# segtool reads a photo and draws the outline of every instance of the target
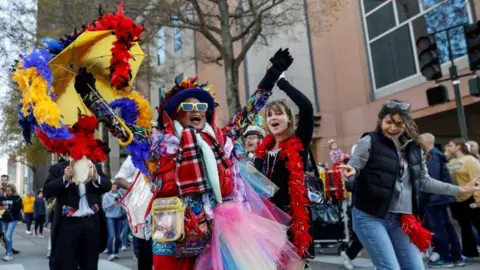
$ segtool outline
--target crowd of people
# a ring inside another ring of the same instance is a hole
[[[331,198],[329,194],[310,195],[306,175],[321,178],[310,150],[314,127],[314,111],[311,101],[284,77],[294,60],[288,49],[279,49],[268,61],[265,74],[243,108],[223,127],[217,127],[216,116],[218,104],[211,84],[199,82],[198,77],[177,76],[172,87],[161,98],[155,122],[147,100],[130,87],[134,78],[129,59],[134,58],[129,50],[138,44],[143,27],[124,15],[121,4],[116,13],[101,13],[95,22],[61,39],[44,41],[41,48],[22,55],[13,71],[13,81],[22,93],[21,123],[27,142],[34,132],[47,149],[61,157],[57,163],[51,166],[43,188],[35,198],[32,192],[22,199],[11,184],[3,185],[0,201],[1,220],[6,249],[5,261],[12,261],[14,253],[12,235],[23,209],[28,235],[32,234],[32,221],[34,236],[43,237],[43,224],[50,219],[52,225],[48,253],[50,270],[98,270],[99,254],[106,251],[109,261],[118,258],[119,251],[127,248],[129,231],[133,234],[133,246],[140,270],[267,269],[305,269],[315,253],[314,242],[317,228],[312,226],[314,211],[311,202]],[[376,129],[361,136],[350,155],[345,155],[334,141],[329,141],[337,195],[343,198],[344,186],[351,192],[353,239],[350,247],[341,254],[348,269],[353,268],[352,261],[361,249],[366,249],[376,269],[424,269],[423,254],[432,245],[438,258],[431,257],[430,267],[465,266],[464,256],[478,256],[473,227],[480,231],[480,167],[478,159],[478,145],[454,139],[446,146],[446,156],[433,148],[435,138],[430,134],[420,134],[410,112],[410,103],[389,99],[378,113]],[[109,30],[114,41],[108,70],[108,80],[92,72],[99,67],[71,65],[74,75],[72,85],[81,103],[92,115],[83,115],[80,110],[73,125],[61,123],[60,111],[49,88],[55,80],[47,60],[59,54],[87,30],[91,32]],[[100,121],[130,154],[113,180],[103,172],[101,164],[109,153],[108,146],[95,138],[95,131]],[[269,101],[273,91],[283,91],[298,109],[298,115],[285,99]],[[461,228],[462,247],[449,217],[448,205]],[[109,104],[101,94],[105,87],[118,97]],[[255,120],[261,111],[265,111],[265,128],[256,126]],[[99,77],[105,80],[97,85]]]

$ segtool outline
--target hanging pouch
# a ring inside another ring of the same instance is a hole
[[[183,239],[185,231],[184,228],[185,205],[181,199],[177,197],[169,197],[167,198],[159,198],[154,200],[152,207],[152,240],[156,242],[171,242]]]

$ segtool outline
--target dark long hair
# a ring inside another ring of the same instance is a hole
[[[418,127],[412,118],[408,110],[403,110],[398,106],[391,108],[384,104],[378,114],[377,127],[377,131],[382,132],[381,125],[383,119],[388,115],[391,117],[395,115],[400,115],[405,124],[405,132],[408,137],[416,141],[418,139],[419,135]],[[402,103],[402,101],[398,100],[391,100],[395,102]]]

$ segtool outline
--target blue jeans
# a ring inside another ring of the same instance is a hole
[[[127,247],[128,246],[128,242],[129,226],[128,222],[126,218],[123,218],[122,232],[121,237],[121,244],[123,247]]]
[[[12,250],[13,240],[13,233],[17,223],[17,221],[13,221],[7,222],[3,221],[1,222],[5,240],[6,248],[6,255],[8,256],[12,256],[13,254]]]
[[[424,270],[424,265],[421,254],[417,247],[411,243],[409,238],[403,231],[400,224],[400,214],[388,213],[384,219],[378,218],[355,208],[354,207],[352,216],[353,218],[353,228],[358,238],[367,250],[376,269],[381,270]]]
[[[114,254],[118,254],[119,248],[120,250],[121,240],[121,234],[122,230],[123,220],[122,218],[107,218],[108,230],[108,239],[107,246],[108,254],[110,255]],[[115,239],[115,244],[114,242]]]
[[[458,236],[449,216],[446,205],[441,206],[427,206],[425,209],[425,227],[432,231],[434,233],[432,243],[434,247],[434,251],[438,253],[441,259],[447,262],[456,261],[462,260],[462,251]]]
[[[33,219],[33,213],[24,213],[24,215],[26,226],[27,231],[31,231],[31,227]]]

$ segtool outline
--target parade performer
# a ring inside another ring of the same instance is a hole
[[[281,209],[292,216],[292,221],[289,232],[292,243],[296,246],[298,255],[304,258],[308,257],[308,249],[312,241],[309,231],[310,224],[309,207],[309,201],[307,197],[307,190],[304,182],[306,169],[308,164],[308,154],[314,126],[314,113],[311,101],[302,93],[288,82],[285,78],[281,78],[276,85],[294,102],[299,109],[298,120],[298,126],[295,125],[296,117],[290,107],[285,100],[273,101],[266,106],[266,119],[268,134],[261,145],[257,148],[254,160],[255,166],[261,171],[279,187],[279,191],[272,197],[272,202]],[[271,59],[273,64],[276,59]]]
[[[391,100],[383,105],[378,115],[377,124],[377,130],[363,135],[357,143],[348,165],[339,165],[346,178],[355,177],[353,220],[353,228],[361,242],[367,250],[374,264],[377,269],[424,269],[424,265],[420,251],[424,251],[430,244],[432,234],[421,226],[420,222],[415,217],[418,213],[417,193],[421,191],[438,194],[455,196],[460,193],[465,194],[480,190],[480,187],[475,186],[478,179],[474,180],[462,187],[451,185],[431,178],[426,167],[425,158],[417,141],[418,137],[417,127],[410,114],[410,104],[395,100]]]
[[[226,127],[220,129],[215,127],[215,110],[216,104],[210,86],[199,84],[196,78],[177,77],[175,86],[167,92],[159,110],[162,129],[161,138],[152,139],[152,151],[159,161],[154,177],[158,186],[152,206],[151,213],[153,249],[155,269],[275,269],[284,262],[279,258],[286,255],[288,261],[297,259],[294,249],[285,236],[286,226],[277,222],[269,210],[243,179],[236,165],[236,160],[232,154],[234,142],[252,122],[257,114],[265,105],[276,81],[282,72],[290,66],[292,58],[287,50],[279,50],[272,58],[272,65],[260,83],[256,92],[251,96],[243,110],[233,117]],[[177,229],[184,226],[183,231]]]
[[[50,152],[67,157],[68,161],[61,162],[52,166],[44,188],[45,197],[56,197],[55,221],[52,231],[52,252],[50,262],[52,269],[98,269],[98,256],[106,242],[106,227],[104,215],[100,208],[101,194],[109,190],[111,184],[108,177],[103,174],[99,163],[105,161],[108,149],[105,144],[95,138],[95,131],[100,120],[118,140],[120,144],[131,152],[133,162],[138,169],[149,176],[145,160],[149,155],[148,137],[151,130],[152,113],[147,100],[131,87],[144,55],[138,43],[143,27],[124,15],[122,3],[115,13],[106,13],[100,8],[100,16],[93,22],[58,39],[41,39],[41,46],[22,53],[12,69],[12,81],[16,89],[22,93],[18,112],[25,142],[30,143],[34,134]],[[115,108],[130,109],[119,118],[114,112]]]

